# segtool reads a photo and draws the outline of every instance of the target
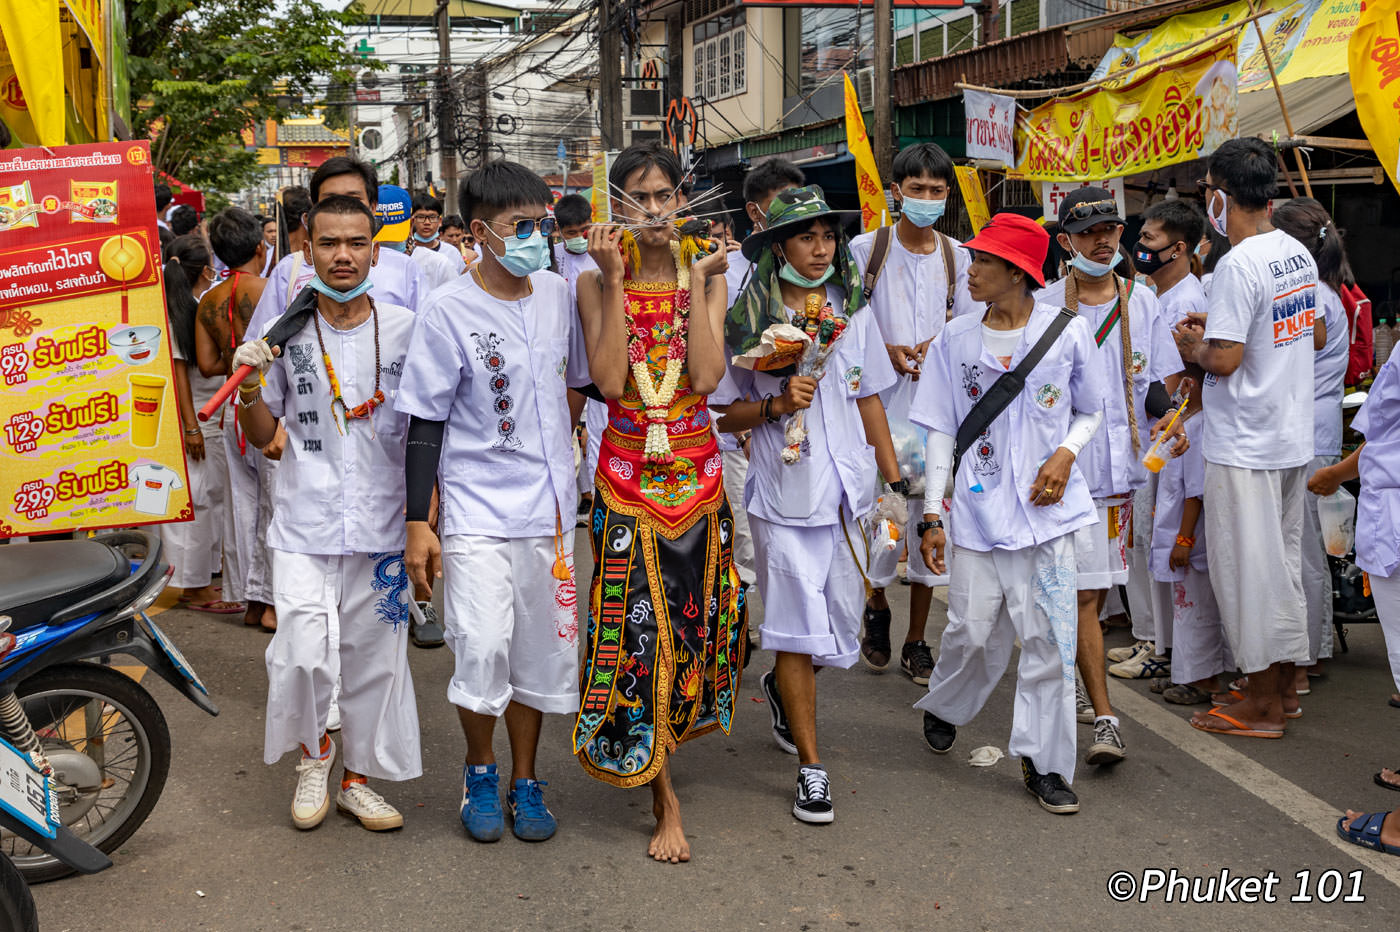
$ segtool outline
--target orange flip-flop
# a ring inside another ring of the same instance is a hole
[[[1237,689],[1231,689],[1224,693],[1217,693],[1211,697],[1212,704],[1216,707],[1225,707],[1245,700],[1246,696]],[[1292,711],[1284,711],[1284,718],[1296,720],[1303,717],[1303,711],[1301,707]],[[1231,696],[1231,701],[1221,700],[1220,696]]]
[[[1218,707],[1212,709],[1207,713],[1207,717],[1218,718],[1229,724],[1230,728],[1222,728],[1211,727],[1194,719],[1190,721],[1192,727],[1202,731],[1214,734],[1269,739],[1276,739],[1284,737],[1284,731],[1251,729],[1238,720],[1223,712]]]

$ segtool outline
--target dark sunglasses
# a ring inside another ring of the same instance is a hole
[[[1118,210],[1116,200],[1112,199],[1079,203],[1068,209],[1067,219],[1085,220],[1097,215],[1112,216],[1116,217]]]
[[[1228,195],[1228,191],[1224,187],[1210,183],[1202,179],[1197,182],[1198,192],[1204,196],[1211,190],[1218,190]]]
[[[537,226],[543,237],[550,237],[555,231],[557,226],[555,218],[550,217],[535,219],[521,219],[513,224],[515,238],[523,240],[528,239],[533,233]],[[487,221],[491,226],[506,225],[498,221]]]

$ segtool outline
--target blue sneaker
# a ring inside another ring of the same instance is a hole
[[[465,765],[464,770],[464,790],[459,812],[462,823],[471,837],[480,842],[492,842],[500,839],[504,831],[504,821],[499,795],[499,782],[496,764],[486,765]]]
[[[547,840],[556,833],[557,821],[544,803],[541,789],[548,782],[531,779],[517,779],[507,798],[513,816],[513,833],[521,840],[534,842]]]

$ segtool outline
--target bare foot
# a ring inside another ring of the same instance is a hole
[[[657,861],[675,864],[690,861],[690,851],[683,829],[678,805],[656,802],[653,809],[657,822],[647,853]]]
[[[1400,789],[1400,772],[1387,768],[1382,768],[1378,775],[1381,781],[1390,786]]]
[[[244,624],[248,626],[258,626],[261,622],[264,613],[268,606],[264,603],[249,600],[247,603],[247,610],[244,617]]]
[[[1389,812],[1383,822],[1378,840],[1384,844],[1392,846],[1400,846],[1400,816],[1395,812]],[[1362,817],[1367,813],[1347,809],[1345,815],[1345,819],[1342,824],[1344,829],[1349,829],[1355,820]]]
[[[265,631],[274,632],[277,630],[277,616],[275,608],[271,605],[267,605],[261,617],[261,626]]]

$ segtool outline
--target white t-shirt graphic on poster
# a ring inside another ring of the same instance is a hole
[[[137,492],[133,509],[139,513],[163,516],[168,513],[171,490],[185,487],[176,471],[159,464],[144,464],[132,470],[130,474],[132,482]]]

